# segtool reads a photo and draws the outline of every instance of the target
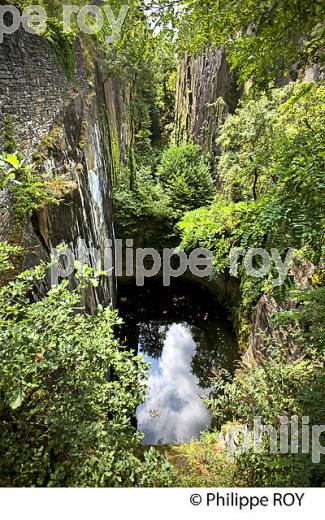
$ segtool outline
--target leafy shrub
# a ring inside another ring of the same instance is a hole
[[[265,342],[265,346],[268,350],[268,357],[261,356],[259,365],[248,370],[239,369],[233,379],[225,373],[215,380],[212,396],[208,403],[216,422],[219,426],[229,421],[239,424],[247,424],[249,429],[254,430],[254,417],[260,417],[263,424],[275,427],[279,437],[280,416],[292,417],[297,415],[300,426],[302,417],[309,416],[310,425],[324,424],[325,416],[323,406],[325,377],[322,357],[310,356],[307,360],[302,357],[294,362],[290,361],[286,353],[286,345]],[[312,462],[312,448],[308,454],[301,453],[301,438],[299,438],[299,454],[269,453],[269,444],[264,438],[261,453],[254,453],[251,449],[242,454],[238,454],[236,458],[237,471],[244,476],[246,486],[301,486],[320,485],[325,479],[325,465],[323,460],[319,465]],[[291,442],[289,437],[289,452],[291,447]],[[233,485],[238,485],[235,478]]]
[[[4,274],[8,274],[14,267],[16,258],[22,253],[22,248],[11,244],[5,241],[0,241],[0,283]]]
[[[170,202],[168,197],[159,183],[155,181],[149,168],[142,167],[137,173],[136,184],[131,190],[126,180],[114,193],[114,216],[117,238],[124,239],[128,238],[136,241],[138,247],[154,247],[158,248],[163,247],[164,243],[168,242],[173,233],[173,226],[175,221],[172,217],[172,211],[169,204]],[[124,172],[125,178],[127,178],[126,172]]]
[[[6,153],[10,154],[14,152],[16,145],[15,138],[14,121],[15,123],[14,116],[12,115],[7,115],[5,118],[4,132],[3,139],[3,152]]]
[[[99,307],[93,316],[86,315],[81,304],[81,295],[91,281],[84,276],[78,289],[69,291],[67,280],[55,286],[39,301],[31,300],[36,287],[44,284],[45,268],[41,266],[19,276],[0,290],[0,335],[1,339],[0,368],[0,485],[5,486],[125,486],[168,485],[171,481],[168,463],[152,449],[139,458],[136,454],[141,437],[132,424],[136,406],[144,400],[146,367],[142,359],[121,347],[114,336],[114,328],[118,320],[114,310]]]
[[[17,221],[21,221],[25,216],[30,217],[34,212],[43,207],[48,203],[54,204],[58,204],[67,192],[75,187],[75,182],[66,180],[64,177],[59,177],[47,178],[38,171],[34,164],[28,164],[24,158],[23,160],[16,154],[6,154],[4,153],[0,155],[0,189],[4,189],[8,185],[12,194],[13,210]]]
[[[219,173],[224,182],[223,190],[227,199],[235,202],[260,199],[261,211],[256,212],[256,226],[261,226],[273,247],[306,247],[312,260],[318,262],[321,255],[324,241],[325,190],[324,173],[324,134],[323,125],[325,109],[324,104],[324,86],[312,82],[292,84],[282,89],[276,89],[269,98],[263,96],[257,100],[246,101],[235,113],[228,118],[222,129],[219,141],[223,151],[219,164]]]
[[[245,481],[239,482],[240,477],[237,473],[237,464],[230,460],[222,449],[219,442],[219,436],[218,432],[205,432],[198,440],[194,440],[188,443],[170,446],[166,451],[166,455],[169,461],[173,464],[175,472],[177,476],[177,486],[182,487],[231,487],[237,477],[238,485],[245,485]]]
[[[213,181],[206,157],[204,156],[200,147],[192,144],[187,144],[180,146],[170,146],[162,155],[161,161],[157,169],[158,176],[161,183],[169,197],[171,206],[176,216],[180,216],[186,211],[192,210],[206,205],[212,200],[214,191]]]
[[[230,265],[229,254],[231,248],[235,246],[242,247],[255,247],[256,244],[261,242],[265,234],[265,230],[259,222],[258,217],[263,208],[263,203],[259,201],[245,202],[236,202],[230,201],[218,194],[210,206],[185,213],[177,225],[181,233],[182,239],[181,247],[187,250],[201,246],[206,247],[214,252],[214,261],[217,272],[222,272]]]
[[[134,183],[129,182],[133,173],[124,168],[123,181],[114,192],[114,207],[116,234],[118,238],[136,239],[138,247],[173,247],[177,245],[178,232],[174,227],[178,219],[185,211],[202,206],[212,199],[213,183],[208,165],[198,146],[190,145],[185,145],[181,147],[172,146],[163,152],[156,147],[150,148],[150,152],[142,158],[142,162],[137,161],[138,169]],[[154,153],[159,157],[155,159]],[[160,163],[156,165],[160,157]]]
[[[274,316],[273,319],[274,323],[283,326],[293,323],[298,323],[301,330],[301,336],[298,341],[305,352],[312,351],[323,353],[325,352],[325,330],[324,326],[325,320],[325,287],[323,283],[323,286],[316,287],[303,291],[297,289],[291,292],[290,296],[296,303],[296,308],[289,311],[284,311]]]

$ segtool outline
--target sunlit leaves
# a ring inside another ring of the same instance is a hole
[[[319,262],[324,251],[325,186],[324,167],[324,87],[313,83],[291,84],[287,88],[275,90],[270,97],[263,96],[257,100],[245,100],[234,115],[229,116],[221,131],[219,141],[223,151],[218,166],[218,173],[222,181],[222,196],[218,195],[210,207],[186,213],[179,224],[182,236],[182,247],[189,249],[200,246],[208,247],[214,252],[216,269],[222,272],[229,264],[229,255],[231,247],[277,247],[282,254],[287,248],[303,249],[305,255],[315,263]]]
[[[0,289],[0,335],[1,339],[0,362],[0,444],[1,460],[0,481],[2,486],[83,486],[158,485],[169,482],[167,463],[153,451],[143,462],[134,454],[141,438],[132,423],[136,407],[144,399],[146,366],[138,356],[121,347],[115,337],[115,329],[118,322],[116,312],[109,308],[100,307],[94,315],[88,316],[82,306],[82,288],[87,285],[84,279],[80,289],[71,291],[67,280],[52,288],[45,297],[35,302],[31,297],[35,284],[44,283],[45,267],[41,266],[27,272]]]
[[[162,158],[157,170],[158,177],[161,183],[169,197],[171,206],[174,211],[176,216],[181,216],[185,211],[198,208],[207,204],[213,198],[214,187],[210,169],[207,160],[202,153],[200,147],[190,144],[179,146],[172,146],[163,153]]]

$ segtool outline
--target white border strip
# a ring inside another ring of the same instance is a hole
[[[13,520],[75,520],[103,519],[158,520],[179,520],[183,518],[187,520],[207,518],[236,520],[237,519],[284,518],[307,519],[307,514],[324,510],[325,500],[325,489],[307,488],[283,488],[189,489],[7,489],[1,488],[0,493],[1,518]],[[244,503],[248,500],[252,503],[260,502],[250,509],[249,505],[240,509],[239,504],[240,499]],[[193,495],[192,502],[203,500],[199,505],[191,505]],[[223,500],[228,501],[228,505],[222,505]],[[215,502],[218,496],[220,505]]]

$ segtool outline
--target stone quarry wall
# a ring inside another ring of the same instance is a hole
[[[178,145],[187,142],[194,142],[212,155],[215,176],[218,184],[218,161],[221,151],[216,142],[220,128],[229,114],[234,112],[243,93],[237,88],[235,74],[230,71],[224,48],[216,49],[211,48],[205,53],[195,58],[185,55],[178,67],[178,72],[176,98],[176,116],[175,141]],[[285,340],[288,347],[288,352],[292,359],[300,355],[294,340],[294,330],[288,329],[284,330],[278,326],[272,325],[271,319],[274,314],[282,310],[290,310],[293,303],[289,300],[282,309],[269,294],[263,294],[252,311],[249,324],[250,333],[248,338],[240,346],[244,354],[243,361],[249,365],[257,362],[263,345],[261,333],[272,337],[276,341]],[[232,308],[240,298],[239,280],[225,276],[218,279],[211,284],[209,280],[205,287],[217,296],[224,305]],[[296,78],[302,81],[324,81],[325,74],[324,69],[319,63],[311,63],[301,70],[295,70]],[[316,266],[309,265],[305,274],[306,266],[297,268],[293,264],[292,273],[298,286],[307,287],[311,285],[311,275]],[[291,80],[287,78],[279,78],[278,87],[284,86]],[[304,283],[301,283],[300,277],[304,277]]]
[[[48,260],[52,248],[63,242],[71,245],[72,249],[76,249],[81,238],[89,248],[104,248],[106,239],[114,241],[114,230],[112,214],[112,178],[116,169],[116,147],[119,151],[118,160],[123,162],[127,145],[127,130],[122,123],[123,116],[118,104],[119,94],[112,79],[105,81],[99,67],[95,62],[92,74],[91,87],[87,80],[89,76],[89,64],[85,65],[81,43],[76,41],[75,68],[75,79],[70,82],[65,71],[58,61],[53,46],[44,38],[30,34],[21,29],[12,35],[6,36],[0,47],[0,150],[2,146],[7,116],[12,116],[14,121],[14,131],[18,149],[31,160],[45,138],[48,146],[41,167],[50,177],[62,176],[71,183],[71,188],[59,205],[48,205],[22,223],[19,232],[13,232],[13,216],[9,189],[0,190],[0,239],[18,243],[24,247],[25,255],[21,270],[34,265],[41,260]],[[98,303],[107,304],[115,302],[116,282],[113,272],[110,277],[103,277],[98,288],[92,289],[87,296],[88,307],[93,310]]]
[[[122,167],[128,164],[130,151],[133,145],[134,136],[133,135],[134,131],[130,107],[132,102],[131,97],[131,91],[130,86],[117,77],[108,77],[104,83],[104,90],[105,102],[107,110],[110,134],[113,164],[113,170],[112,181],[114,186],[119,186],[123,176]]]
[[[84,93],[88,92],[88,86],[80,42],[76,41],[75,80],[73,85],[69,81],[64,70],[58,62],[52,45],[44,38],[27,33],[22,29],[11,35],[5,37],[3,42],[0,46],[0,145],[3,134],[6,115],[13,115],[17,138],[21,146],[31,147],[36,145],[41,137],[49,132],[56,118],[61,114],[65,106],[72,96],[75,88]]]
[[[178,67],[176,95],[175,141],[178,145],[185,142],[193,142],[200,145],[204,150],[211,153],[217,175],[217,161],[221,151],[216,142],[219,134],[219,129],[224,122],[228,114],[234,112],[243,93],[237,86],[235,72],[230,70],[224,48],[212,48],[195,58],[185,54]],[[325,76],[324,69],[319,63],[310,63],[302,70],[296,70],[296,76],[303,81],[323,81]],[[287,78],[279,78],[278,87],[285,85],[291,80]]]
[[[220,154],[220,150],[216,142],[219,133],[219,129],[228,114],[234,111],[237,105],[240,94],[236,86],[235,74],[230,72],[224,49],[211,49],[195,58],[186,55],[179,64],[176,97],[176,119],[175,138],[176,144],[191,142],[201,145],[203,149],[212,154],[215,170],[217,165],[217,159]]]

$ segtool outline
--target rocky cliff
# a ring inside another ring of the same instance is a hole
[[[215,168],[217,163],[217,159],[220,154],[220,150],[216,142],[220,127],[228,114],[234,111],[237,105],[240,93],[236,86],[235,74],[230,71],[224,48],[216,49],[211,48],[208,52],[195,58],[186,55],[179,64],[176,95],[176,117],[175,140],[177,144],[184,142],[191,141],[202,146],[204,150],[211,153]]]
[[[0,191],[0,239],[20,244],[26,252],[20,269],[34,265],[43,259],[48,261],[51,249],[64,242],[76,249],[81,238],[88,248],[103,248],[106,240],[114,241],[114,229],[112,215],[112,182],[121,163],[125,160],[128,143],[128,130],[123,118],[124,103],[119,86],[112,78],[105,80],[96,60],[89,61],[80,41],[75,42],[74,69],[70,75],[60,63],[53,47],[45,38],[19,30],[14,35],[6,36],[0,48],[0,148],[3,141],[8,115],[12,119],[17,151],[24,154],[31,163],[37,161],[38,167],[51,178],[63,177],[69,187],[59,205],[49,204],[15,227],[9,188]],[[108,304],[115,301],[116,284],[113,272],[110,277],[102,277],[99,286],[88,295],[88,306],[93,309],[97,303]]]
[[[225,52],[223,48],[217,49],[210,48],[207,52],[195,58],[185,55],[178,67],[176,98],[176,115],[175,138],[176,144],[187,142],[193,142],[199,145],[212,156],[215,175],[218,184],[218,161],[221,151],[217,143],[220,128],[229,114],[234,112],[243,93],[236,85],[236,78],[235,73],[230,71]],[[295,302],[289,300],[281,307],[269,293],[262,295],[251,312],[249,319],[240,317],[236,319],[241,349],[245,352],[244,361],[249,364],[255,362],[258,358],[262,349],[262,335],[269,335],[277,341],[281,339],[285,341],[288,347],[288,354],[293,358],[299,355],[290,329],[284,338],[284,330],[272,324],[272,316],[278,312],[294,308]],[[238,279],[226,276],[207,283],[207,289],[215,294],[230,308],[236,307],[241,300]],[[303,81],[320,81],[324,79],[324,70],[318,63],[309,63],[303,70],[293,70],[296,77]],[[291,275],[295,281],[297,286],[305,289],[311,286],[311,277],[306,275],[305,270],[312,274],[316,266],[308,265],[298,267],[293,263]],[[280,77],[278,86],[283,86],[289,82],[288,78]],[[241,339],[240,328],[246,328],[246,332]]]

